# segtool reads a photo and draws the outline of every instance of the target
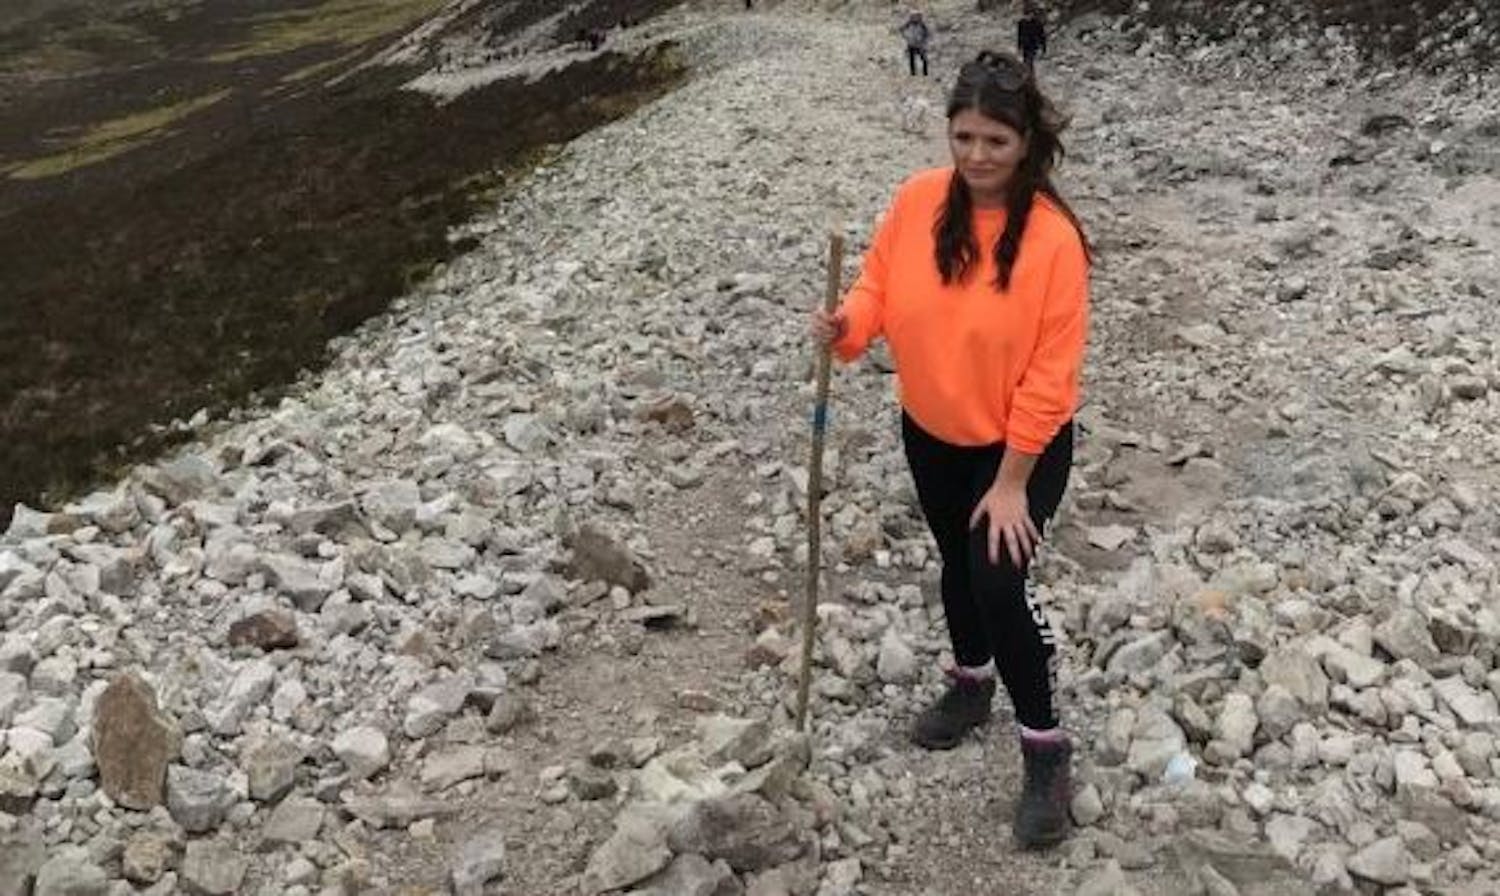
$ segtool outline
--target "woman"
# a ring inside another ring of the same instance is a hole
[[[1026,779],[1013,830],[1029,848],[1055,844],[1068,832],[1071,746],[1054,709],[1055,636],[1028,589],[1028,566],[1063,495],[1071,463],[1073,426],[1086,333],[1089,248],[1078,221],[1052,184],[1051,172],[1063,149],[1058,136],[1064,122],[1015,57],[986,52],[962,68],[947,105],[952,167],[918,173],[900,187],[865,257],[861,275],[836,312],[814,314],[812,333],[845,361],[858,357],[876,335],[886,337],[898,372],[905,449],[922,509],[940,550],[942,597],[955,659],[946,693],[917,717],[912,737],[928,749],[949,749],[989,718],[997,668],[1019,720]]]

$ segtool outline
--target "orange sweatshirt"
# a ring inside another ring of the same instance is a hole
[[[934,228],[954,172],[951,167],[924,171],[908,179],[898,190],[866,254],[860,276],[840,305],[848,327],[833,349],[845,362],[855,360],[876,336],[885,336],[895,361],[902,406],[922,428],[943,441],[967,447],[1002,443],[1028,454],[1039,454],[1077,409],[1088,316],[1088,262],[1077,230],[1057,206],[1039,195],[1023,232],[1009,288],[1003,295],[996,289],[993,247],[1006,219],[1004,209],[977,209],[974,224],[980,258],[966,280],[945,287],[936,266]]]

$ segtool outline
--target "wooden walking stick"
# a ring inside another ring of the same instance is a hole
[[[808,481],[808,550],[805,603],[803,608],[802,640],[795,720],[797,730],[804,730],[806,725],[811,673],[811,659],[815,640],[816,612],[821,564],[821,526],[822,468],[828,415],[827,404],[830,387],[831,361],[830,346],[819,348],[816,372],[816,395],[812,421],[812,434]],[[843,236],[837,231],[830,233],[828,263],[824,309],[831,312],[837,305],[841,290],[843,250]]]

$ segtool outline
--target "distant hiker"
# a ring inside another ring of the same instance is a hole
[[[1017,44],[1028,71],[1034,72],[1036,58],[1040,55],[1046,55],[1047,39],[1045,21],[1039,9],[1035,5],[1027,3],[1017,25]]]
[[[920,59],[922,76],[928,76],[927,47],[931,36],[930,31],[920,12],[913,11],[898,31],[905,40],[910,73],[913,77],[918,74],[917,64]]]
[[[586,33],[586,43],[590,51],[597,51],[604,45],[607,40],[607,33],[602,28],[591,28]]]
[[[951,166],[917,173],[900,185],[868,248],[859,277],[836,311],[813,314],[811,334],[847,362],[856,359],[876,337],[884,337],[895,363],[902,409],[902,439],[920,505],[941,555],[941,593],[955,664],[945,693],[915,718],[912,740],[928,749],[951,749],[990,718],[997,670],[1014,707],[1026,777],[1012,828],[1023,847],[1052,846],[1067,835],[1073,749],[1055,708],[1056,637],[1028,584],[1030,565],[1067,486],[1073,454],[1073,429],[1087,329],[1090,251],[1080,223],[1052,183],[1052,169],[1064,150],[1059,137],[1064,122],[1016,56],[986,52],[961,68],[947,103]]]

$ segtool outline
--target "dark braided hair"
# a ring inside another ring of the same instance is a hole
[[[1093,253],[1080,221],[1056,189],[1051,178],[1053,168],[1065,153],[1059,135],[1068,122],[1041,92],[1023,62],[1008,54],[983,51],[971,62],[963,66],[947,103],[948,120],[969,109],[1012,127],[1028,142],[1027,152],[1014,171],[1006,199],[1006,224],[993,249],[997,272],[994,286],[1001,291],[1008,289],[1023,235],[1037,193],[1049,198],[1077,228],[1087,258]],[[934,226],[937,268],[945,285],[966,280],[977,262],[979,250],[972,228],[973,200],[969,187],[956,169],[952,176],[945,204]]]

